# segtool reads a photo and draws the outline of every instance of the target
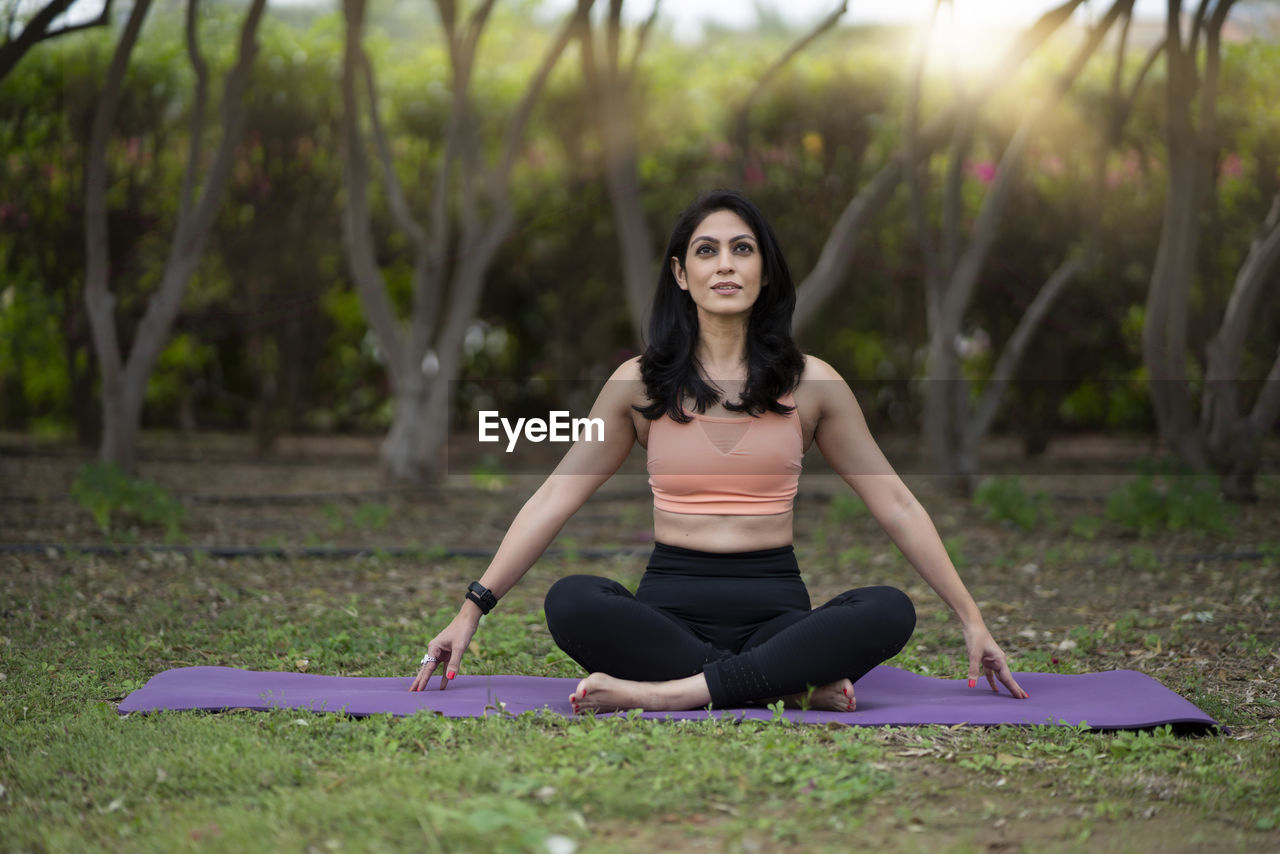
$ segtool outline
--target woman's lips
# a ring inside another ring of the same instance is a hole
[[[713,286],[712,290],[717,292],[726,294],[735,293],[741,290],[741,286],[735,283],[722,283],[717,285]]]

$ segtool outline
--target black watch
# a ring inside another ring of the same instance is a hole
[[[487,615],[497,603],[497,597],[488,589],[478,582],[472,582],[468,587],[468,591],[466,595],[466,599],[472,601],[479,607],[483,614]]]

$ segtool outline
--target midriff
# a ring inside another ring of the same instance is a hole
[[[661,510],[654,507],[654,534],[657,542],[705,552],[722,553],[743,552],[789,545],[793,542],[793,511],[768,515],[731,515],[685,514]]]

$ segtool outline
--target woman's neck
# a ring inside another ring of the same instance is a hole
[[[713,315],[699,316],[699,340],[695,353],[709,379],[746,379],[746,347],[747,325],[744,318],[726,318]]]

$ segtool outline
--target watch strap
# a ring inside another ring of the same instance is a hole
[[[488,614],[497,603],[497,598],[490,590],[482,585],[477,581],[472,581],[468,587],[466,599],[472,601],[479,607],[483,614]]]

